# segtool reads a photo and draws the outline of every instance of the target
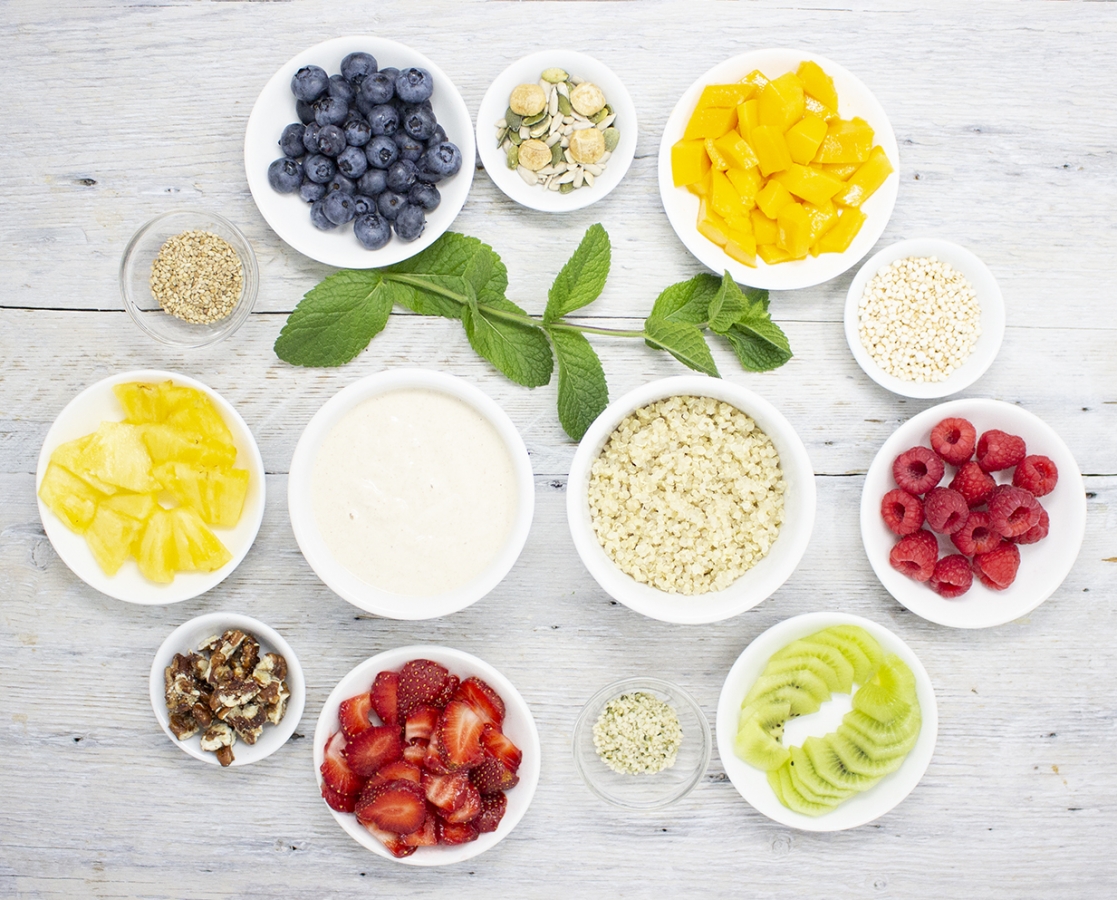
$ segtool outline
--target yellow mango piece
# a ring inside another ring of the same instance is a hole
[[[755,204],[755,197],[762,183],[762,179],[757,168],[754,167],[746,170],[731,168],[724,173],[738,194],[742,206],[746,209],[751,209]]]
[[[699,205],[699,210],[697,222],[697,230],[707,238],[719,246],[724,246],[728,238],[728,227],[723,218],[711,209],[707,198],[701,198]]]
[[[82,467],[98,479],[116,487],[138,493],[144,493],[158,490],[159,486],[150,475],[152,460],[141,436],[142,429],[161,426],[141,426],[115,422],[102,422],[82,452],[80,460]]]
[[[755,239],[757,244],[775,244],[778,239],[778,227],[774,219],[770,218],[759,209],[755,209],[750,212],[750,219]]]
[[[844,181],[845,181],[861,167],[856,163],[828,164],[812,163],[811,167]]]
[[[730,163],[721,152],[715,143],[714,138],[704,138],[704,148],[714,171],[725,172],[729,168]]]
[[[847,180],[845,187],[834,196],[834,202],[847,207],[858,207],[881,186],[894,170],[884,151],[879,145],[871,150],[868,160]]]
[[[805,165],[810,164],[827,132],[827,126],[825,120],[810,114],[806,114],[786,132],[785,138],[791,158],[796,164]]]
[[[753,233],[750,219],[746,217],[735,217],[728,220],[729,230],[729,239],[724,248],[727,255],[736,260],[746,265],[756,267],[756,241]]]
[[[133,546],[146,527],[143,522],[101,504],[97,509],[96,513],[85,535],[88,546],[99,565],[107,575],[114,575],[132,552]]]
[[[704,140],[681,140],[672,145],[671,156],[672,174],[674,185],[678,187],[695,183],[704,178],[710,167],[710,162],[705,150]]]
[[[844,188],[843,182],[829,175],[799,164],[792,164],[788,169],[773,176],[774,180],[784,185],[794,196],[818,205],[827,201]]]
[[[135,426],[142,430],[142,440],[150,456],[151,462],[157,465],[165,462],[176,461],[209,466],[231,467],[235,461],[236,451],[234,446],[213,442],[195,434],[185,433],[167,424]],[[151,490],[158,490],[158,483]]]
[[[839,119],[830,120],[827,124],[827,132],[814,159],[817,163],[863,163],[868,159],[872,146],[874,133],[868,123],[858,117],[848,121]]]
[[[201,467],[178,462],[168,462],[155,467],[154,475],[179,503],[195,509],[206,523],[218,527],[233,527],[240,518],[248,488],[249,474],[246,469],[212,468]]]
[[[697,181],[686,185],[687,190],[693,194],[700,197],[708,196],[710,188],[710,174],[708,170],[707,174]],[[705,149],[703,145],[702,152],[708,163],[708,157],[705,156]]]
[[[756,203],[760,210],[770,219],[775,220],[780,210],[789,203],[794,202],[791,194],[783,184],[773,179],[768,181],[762,189],[756,194]]]
[[[106,508],[140,521],[146,521],[159,506],[155,493],[140,494],[124,492],[120,492],[106,498],[99,503],[99,508]]]
[[[711,190],[709,202],[714,212],[723,217],[741,213],[747,210],[742,206],[740,197],[728,178],[722,172],[712,171],[711,176]]]
[[[738,82],[738,83],[710,85],[704,87],[697,106],[704,108],[722,108],[735,107],[747,100],[757,91],[756,85]]]
[[[803,87],[796,73],[785,73],[766,84],[758,95],[760,125],[777,127],[782,134],[803,116],[805,109],[805,97]]]
[[[89,469],[88,465],[83,459],[83,453],[92,441],[93,435],[89,434],[75,440],[61,444],[51,453],[50,462],[61,466],[87,483],[96,490],[105,494],[112,494],[118,489],[114,486],[109,484],[96,477]]]
[[[216,570],[230,561],[232,557],[229,551],[203,521],[195,510],[184,506],[169,511],[168,515],[172,523],[172,533],[178,569],[188,571],[194,570],[207,572]]]
[[[788,168],[792,162],[782,130],[773,126],[765,125],[759,125],[751,130],[751,145],[757,156],[761,173],[766,177],[774,173]]]
[[[731,131],[712,142],[715,148],[728,163],[727,168],[732,167],[745,170],[757,167],[759,162],[754,151],[747,141],[736,131]]]
[[[816,63],[806,60],[800,63],[796,73],[805,93],[809,95],[831,110],[837,110],[839,104],[837,91],[832,78]]]
[[[768,84],[769,80],[758,68],[741,79],[742,84],[752,85],[757,92],[761,90]]]
[[[831,202],[827,201],[819,205],[804,202],[803,207],[810,222],[810,229],[808,241],[810,246],[814,246],[818,239],[838,223],[838,213],[834,206]]]
[[[788,204],[781,209],[776,219],[779,232],[777,246],[787,252],[790,258],[797,259],[805,257],[810,249],[810,220],[802,205],[793,202]]]
[[[819,253],[838,252],[845,252],[867,218],[863,212],[857,207],[844,208],[839,216],[838,223],[820,238],[815,245]]]
[[[756,248],[758,256],[766,263],[771,265],[792,260],[792,256],[776,245],[767,243],[763,244],[758,243]]]
[[[805,110],[807,114],[811,114],[828,122],[838,117],[837,111],[826,106],[807,94],[805,101]]]
[[[149,517],[136,549],[136,560],[142,574],[150,580],[159,583],[169,583],[173,581],[175,571],[179,568],[173,522],[172,511],[159,508]]]
[[[711,138],[717,138],[736,127],[737,123],[737,112],[736,107],[728,108],[706,108],[698,107],[692,115],[684,132],[683,139],[687,140]]]
[[[49,463],[38,491],[39,498],[71,530],[80,534],[85,532],[95,516],[98,503],[105,495],[93,488],[89,484],[53,461]]]
[[[738,106],[738,122],[737,129],[739,134],[747,141],[751,141],[751,130],[760,124],[759,119],[759,103],[757,99],[750,99]]]

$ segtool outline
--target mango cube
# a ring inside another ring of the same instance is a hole
[[[756,203],[760,210],[770,219],[775,220],[780,210],[789,203],[794,202],[791,194],[783,184],[773,179],[769,181],[756,195]]]
[[[860,168],[859,163],[825,164],[812,162],[811,167],[845,181]]]
[[[832,203],[828,201],[819,205],[804,202],[803,206],[810,222],[809,244],[813,247],[821,236],[838,224],[839,215]]]
[[[759,209],[755,209],[750,212],[750,219],[755,239],[757,244],[775,244],[778,239],[778,226],[774,219],[770,218]]]
[[[757,243],[757,255],[763,259],[765,263],[771,265],[795,259],[786,251],[780,248],[775,244],[763,244]]]
[[[782,130],[776,127],[767,125],[759,125],[751,131],[751,144],[757,156],[761,174],[766,177],[776,172],[787,169],[792,163],[790,155]]]
[[[759,69],[755,69],[741,79],[741,83],[751,85],[758,91],[762,90],[768,83],[769,79]]]
[[[710,167],[710,160],[706,153],[704,140],[680,140],[672,146],[671,159],[673,182],[676,187],[693,184],[704,178]]]
[[[828,122],[832,119],[838,118],[838,114],[835,110],[828,107],[821,103],[808,94],[805,99],[805,112],[822,119]]]
[[[884,151],[879,145],[871,150],[868,160],[848,179],[844,188],[834,196],[834,202],[849,207],[858,207],[881,186],[894,170]]]
[[[711,209],[707,200],[703,198],[700,202],[696,229],[708,239],[719,246],[724,246],[728,239],[728,227],[723,218]]]
[[[756,266],[756,241],[752,230],[750,218],[745,217],[735,217],[727,221],[729,228],[729,239],[724,248],[727,255],[741,263],[750,266]]]
[[[738,120],[737,129],[739,134],[747,141],[751,141],[751,130],[760,124],[759,119],[759,102],[755,99],[750,99],[738,106]]]
[[[709,195],[710,187],[710,169],[708,168],[707,174],[697,181],[686,185],[686,189],[691,193],[701,198]],[[705,154],[705,149],[703,145],[702,152],[709,166],[708,158]]]
[[[827,132],[814,159],[816,163],[861,163],[867,160],[872,148],[874,133],[871,127],[863,119],[855,118],[849,121],[837,119],[827,122]]]
[[[865,215],[858,207],[850,207],[843,210],[840,214],[837,224],[821,237],[816,244],[819,253],[835,252],[841,253],[846,251],[866,219]]]
[[[704,138],[704,148],[714,171],[723,172],[729,168],[730,164],[729,160],[725,157],[716,144],[713,138]],[[736,134],[735,131],[730,133]]]
[[[784,185],[792,195],[818,205],[830,200],[834,195],[843,189],[844,185],[841,181],[807,166],[792,164],[786,171],[778,173],[772,179]]]
[[[783,133],[803,116],[805,109],[805,99],[803,87],[796,73],[786,73],[770,81],[758,95],[760,125],[777,127]]]
[[[746,170],[731,168],[726,171],[725,175],[737,192],[742,206],[746,209],[751,209],[755,204],[755,197],[762,183],[762,179],[757,168],[753,167]]]
[[[797,164],[806,165],[811,162],[827,132],[827,126],[824,120],[808,113],[804,116],[787,131],[785,138],[791,158]]]
[[[755,85],[740,82],[728,84],[707,85],[703,90],[697,105],[700,108],[726,108],[738,106],[754,95],[757,89]]]
[[[790,258],[797,259],[805,257],[810,249],[810,239],[811,223],[807,213],[799,203],[791,203],[781,209],[776,221],[779,231],[777,246],[787,252]]]
[[[709,201],[714,212],[723,217],[744,213],[748,210],[742,206],[740,197],[730,181],[723,173],[715,171],[711,175],[711,190]]]
[[[838,95],[832,78],[816,63],[812,61],[806,60],[800,63],[796,73],[805,93],[809,95],[831,110],[838,111]]]
[[[759,162],[754,151],[747,141],[736,131],[731,131],[712,142],[716,149],[729,164],[726,168],[733,167],[744,170],[757,167]]]
[[[736,127],[737,123],[737,112],[736,107],[728,108],[705,108],[699,107],[692,115],[684,131],[683,140],[689,140],[711,138],[717,138]]]

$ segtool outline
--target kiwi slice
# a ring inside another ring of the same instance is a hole
[[[769,771],[782,765],[789,757],[788,750],[779,742],[785,720],[790,716],[790,703],[777,701],[744,707],[735,742],[735,752],[740,759],[762,770]]]
[[[744,705],[748,705],[761,698],[771,695],[773,699],[787,699],[791,704],[791,714],[797,716],[816,711],[824,701],[830,698],[830,692],[823,680],[809,671],[801,669],[787,671],[769,675],[763,675],[758,679],[745,697]]]
[[[809,816],[816,817],[830,811],[834,806],[816,803],[809,800],[802,795],[791,781],[790,766],[786,764],[774,771],[779,781],[780,789],[777,794],[783,804],[793,811]]]
[[[884,657],[884,653],[876,639],[863,628],[858,625],[836,625],[827,630],[831,633],[855,644],[866,656],[869,660],[871,669],[875,670],[880,664]]]
[[[765,667],[764,674],[775,674],[786,671],[805,669],[813,673],[825,682],[830,692],[839,692],[844,693],[849,691],[850,685],[844,685],[839,673],[825,661],[809,649],[809,645],[804,645],[804,649],[800,652],[777,659],[773,657]],[[847,666],[845,659],[837,654]]]
[[[852,708],[860,711],[883,724],[907,718],[913,706],[908,701],[898,696],[892,690],[871,682],[861,686],[852,697]]]
[[[767,774],[768,781],[771,788],[780,802],[786,807],[790,807],[788,801],[784,798],[782,784],[780,777],[780,772],[787,767],[782,766],[775,769],[769,770]]]
[[[848,726],[863,735],[880,750],[896,749],[905,746],[909,749],[913,746],[921,728],[921,717],[918,707],[912,707],[911,714],[903,719],[884,724],[856,709],[850,711],[843,719],[842,726]]]
[[[846,637],[836,634],[833,629],[826,629],[811,636],[811,640],[816,644],[829,646],[837,650],[847,661],[853,670],[852,681],[861,684],[868,680],[872,675],[876,668],[873,664],[871,658],[865,653],[860,644]]]
[[[880,778],[898,769],[906,757],[906,753],[895,753],[891,751],[882,751],[877,749],[859,733],[851,729],[843,730],[846,726],[840,726],[838,731],[828,736],[831,745],[845,767],[851,771],[866,776]],[[894,754],[887,756],[876,756],[884,753]]]
[[[846,767],[827,738],[810,737],[803,743],[803,750],[809,758],[818,776],[836,787],[862,791],[875,784],[877,779],[854,772]]]
[[[802,749],[798,746],[790,748],[790,774],[792,783],[806,799],[825,805],[835,806],[856,792],[853,788],[837,787],[819,776],[810,759]]]
[[[894,654],[888,654],[876,671],[873,681],[890,690],[898,696],[910,703],[917,703],[917,689],[915,676],[905,662],[898,656]]]
[[[827,681],[831,691],[848,693],[852,685],[854,671],[853,667],[844,654],[835,647],[826,643],[816,641],[817,634],[806,638],[794,641],[770,659],[766,671],[775,671],[772,666],[777,663],[784,667],[790,659],[812,658],[825,664],[834,673]]]

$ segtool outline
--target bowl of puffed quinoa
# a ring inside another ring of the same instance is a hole
[[[783,414],[760,396],[729,381],[701,376],[679,376],[649,383],[612,403],[587,430],[575,455],[568,480],[567,515],[575,547],[590,573],[607,594],[640,614],[663,621],[690,624],[720,621],[750,609],[775,592],[789,577],[803,555],[813,527],[816,500],[813,470],[803,443]]]
[[[844,317],[846,340],[860,367],[879,385],[901,396],[928,399],[949,396],[970,386],[986,372],[999,351],[1005,327],[1004,302],[998,284],[986,265],[970,251],[945,239],[923,238],[897,242],[874,255],[864,264],[852,282],[847,295]]]

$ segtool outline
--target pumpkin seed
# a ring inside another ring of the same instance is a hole
[[[566,81],[569,76],[563,68],[555,67],[545,69],[542,73],[542,79],[549,83],[554,84]]]
[[[588,118],[595,125],[599,123],[609,115],[608,108],[607,106],[601,109]]]
[[[509,135],[509,139],[513,144],[517,146],[522,143],[524,139],[519,132],[514,132]]]
[[[564,117],[572,115],[573,109],[570,103],[569,98],[559,91],[558,95],[557,108],[557,112],[562,114]]]
[[[515,169],[518,165],[518,153],[519,147],[515,144],[510,144],[506,152],[507,162],[508,169]]]
[[[514,130],[518,130],[522,123],[522,117],[513,112],[509,106],[506,112],[504,119],[508,127]]]
[[[522,125],[527,126],[532,126],[542,121],[543,119],[548,117],[548,113],[546,107],[544,110],[535,115],[529,117],[525,117],[522,121]]]
[[[529,133],[532,138],[539,138],[548,133],[550,123],[547,119],[534,126],[532,126]]]
[[[609,115],[597,124],[598,128],[603,131],[607,128],[611,126],[615,120],[615,115]]]
[[[613,127],[609,127],[603,132],[604,144],[606,152],[610,153],[615,150],[619,142],[620,135],[618,130]]]
[[[556,143],[551,147],[552,155],[552,165],[556,165],[565,160],[564,149],[560,143]]]
[[[558,189],[561,194],[568,194],[573,192],[574,188],[573,183],[563,183],[558,185]]]

